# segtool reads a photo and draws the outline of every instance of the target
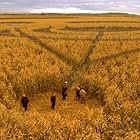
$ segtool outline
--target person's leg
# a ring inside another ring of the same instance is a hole
[[[64,93],[63,92],[62,95],[63,101],[65,97]]]
[[[67,94],[64,94],[64,100],[66,100]]]
[[[55,103],[52,103],[52,108],[54,111],[55,107]]]
[[[78,102],[80,99],[80,94],[78,94]]]
[[[55,104],[54,102],[53,109],[55,109]]]
[[[83,97],[81,97],[81,105],[83,102]]]
[[[66,98],[66,94],[63,94],[63,100],[67,99]]]
[[[79,94],[77,92],[76,96],[76,100],[79,100]]]
[[[76,100],[78,100],[78,93],[76,93]]]
[[[28,107],[27,103],[24,107],[25,109],[26,112],[27,110],[27,105]]]

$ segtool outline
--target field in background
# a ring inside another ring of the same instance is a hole
[[[0,102],[0,139],[28,139],[39,140],[48,139],[70,139],[101,140],[99,139],[107,140],[111,139],[120,140],[138,140],[140,137],[140,16],[112,15],[44,15],[0,15]],[[74,85],[80,84],[86,90],[88,94],[85,105],[82,105],[74,100],[75,96]],[[19,104],[22,93],[26,93],[30,99],[30,104],[29,111],[24,114]],[[69,95],[67,102],[62,102],[61,95],[61,91],[64,81],[68,81],[69,85]],[[52,92],[56,92],[58,99],[56,111],[51,111],[49,99]]]

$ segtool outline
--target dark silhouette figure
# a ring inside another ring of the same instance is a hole
[[[67,82],[65,82],[62,90],[62,94],[63,100],[66,100],[68,87],[67,86]]]
[[[27,96],[25,95],[23,95],[22,98],[22,105],[25,110],[26,111],[27,111],[29,100]]]
[[[80,86],[77,86],[76,89],[76,100],[80,100],[80,90],[81,90]]]
[[[52,103],[51,107],[54,111],[56,103],[56,94],[54,92],[53,95],[51,97],[51,105]]]

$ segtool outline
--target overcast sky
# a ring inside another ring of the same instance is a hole
[[[58,12],[71,13],[78,13],[76,12],[85,13],[89,13],[108,11],[112,11],[129,12],[136,13],[140,14],[140,0],[0,0],[0,12],[53,12],[60,13]]]

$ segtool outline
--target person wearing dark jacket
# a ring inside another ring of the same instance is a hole
[[[55,108],[56,102],[56,94],[54,92],[53,95],[51,97],[51,107],[54,111]]]
[[[28,98],[24,93],[21,100],[22,104],[22,105],[25,110],[26,111],[27,111],[29,100]]]
[[[67,92],[68,88],[67,86],[67,82],[65,82],[62,90],[62,94],[63,100],[65,100],[67,96]]]

